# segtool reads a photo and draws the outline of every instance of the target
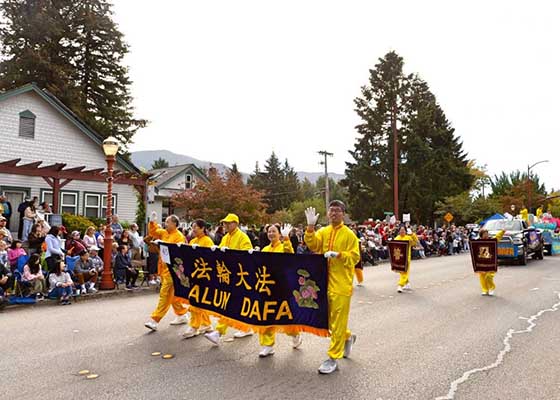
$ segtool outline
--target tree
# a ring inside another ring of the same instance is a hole
[[[189,220],[202,218],[212,223],[216,223],[228,213],[234,213],[238,215],[242,223],[260,223],[263,219],[266,206],[262,199],[264,195],[244,183],[240,176],[229,171],[223,176],[219,174],[215,168],[209,168],[208,173],[209,182],[200,182],[193,188],[174,195],[172,200],[175,207],[187,210],[183,217]]]
[[[329,196],[331,201],[335,199],[343,201],[346,204],[348,200],[348,196],[346,188],[333,179],[329,177]],[[317,180],[315,186],[315,197],[324,198],[325,186],[325,176],[320,176]]]
[[[326,208],[324,199],[315,197],[317,198],[306,199],[302,201],[296,201],[292,203],[289,210],[291,214],[293,224],[299,224],[306,225],[306,218],[304,212],[306,208],[310,207],[314,207],[319,214],[319,218],[318,222],[322,224],[326,224],[328,223],[326,215]]]
[[[169,166],[169,162],[161,157],[157,158],[152,164],[151,169],[157,169],[168,168]]]
[[[270,158],[265,161],[264,171],[261,171],[257,162],[254,173],[249,177],[248,182],[254,189],[261,191],[265,193],[264,198],[268,205],[267,212],[271,214],[279,210],[286,209],[290,206],[290,204],[300,196],[299,181],[296,173],[286,159],[283,166],[273,151]]]
[[[399,154],[399,210],[411,214],[416,222],[430,222],[434,219],[435,203],[450,196],[461,193],[471,187],[473,179],[467,166],[468,161],[458,138],[427,84],[417,76],[403,74],[403,59],[394,52],[389,52],[370,72],[369,85],[362,87],[362,96],[355,99],[355,110],[363,122],[356,126],[358,137],[352,155],[354,162],[347,163],[346,177],[341,183],[348,188],[349,204],[352,216],[357,220],[380,215],[386,210],[393,210],[394,135],[392,125],[397,124]]]
[[[0,27],[1,62],[0,67],[0,89],[8,90],[33,82],[49,91],[104,138],[114,136],[126,146],[138,129],[146,125],[146,121],[133,118],[132,98],[129,91],[130,82],[127,67],[123,65],[123,60],[129,49],[112,18],[112,7],[108,0],[1,0],[0,11],[6,20]]]

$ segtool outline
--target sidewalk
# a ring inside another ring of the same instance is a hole
[[[72,303],[78,303],[86,301],[104,299],[114,297],[135,296],[153,294],[158,293],[160,287],[154,286],[155,287],[144,286],[131,290],[127,290],[123,288],[110,290],[100,290],[96,293],[93,293],[72,297]],[[7,304],[4,308],[0,308],[0,312],[6,312],[22,308],[52,306],[59,306],[59,302],[56,300],[51,300],[46,298],[42,301],[39,301],[33,304]]]

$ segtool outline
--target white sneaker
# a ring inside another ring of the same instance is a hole
[[[397,288],[397,292],[400,293],[404,292],[403,291],[403,287],[399,285]]]
[[[292,337],[292,345],[293,349],[298,349],[301,345],[303,341],[301,334],[297,334],[299,335]]]
[[[259,353],[259,357],[263,358],[274,354],[274,348],[271,346],[263,346],[262,345],[261,350]]]
[[[494,290],[490,290],[488,293],[488,296],[494,296]]]
[[[409,283],[407,283],[403,288],[403,290],[406,290],[411,291],[412,289]]]
[[[246,332],[242,331],[239,331],[235,332],[233,336],[236,338],[243,338],[248,336],[252,336],[254,331],[250,330]]]
[[[172,322],[171,320],[170,325],[177,325],[186,324],[188,323],[188,319],[186,314],[183,314],[185,315],[177,316]]]
[[[190,326],[182,333],[182,337],[185,339],[191,338],[196,336],[200,334],[200,332],[196,329]]]
[[[198,330],[199,334],[205,333],[207,332],[211,332],[212,330],[212,326],[208,325],[207,326],[203,325],[201,326],[200,326]]]
[[[208,333],[207,333],[203,336],[207,339],[215,345],[219,347],[221,335],[220,334],[218,331],[213,331]]]
[[[150,280],[149,282],[148,280],[148,284],[149,286],[153,286],[157,285],[157,282],[155,280]]]
[[[144,324],[144,326],[153,331],[157,331],[158,327],[158,323],[155,320],[151,319],[149,321]]]
[[[337,369],[337,361],[333,359],[329,358],[322,363],[318,370],[319,374],[329,374],[333,372]]]

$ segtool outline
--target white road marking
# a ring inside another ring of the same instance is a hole
[[[452,382],[447,395],[438,397],[434,400],[453,400],[460,384],[467,382],[472,375],[481,372],[495,368],[502,364],[504,357],[507,353],[511,351],[510,339],[515,335],[527,333],[530,333],[536,325],[536,320],[542,315],[547,312],[555,312],[559,310],[560,306],[560,300],[550,308],[541,310],[527,319],[528,327],[523,330],[519,330],[509,329],[503,341],[504,347],[499,353],[495,362],[484,367],[472,369],[466,372],[458,379]],[[558,298],[560,299],[560,294],[558,294]]]

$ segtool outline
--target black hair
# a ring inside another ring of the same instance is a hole
[[[30,257],[27,264],[28,264],[30,271],[32,274],[36,274],[40,271],[41,267],[40,253],[35,253],[30,256]]]
[[[78,254],[80,257],[86,254],[90,255],[89,254],[88,251],[84,249],[85,250],[81,250]]]
[[[23,241],[16,239],[14,240],[13,240],[11,245],[10,248],[12,249],[16,249],[16,245],[19,243],[23,243],[21,242]]]
[[[60,275],[63,269],[62,266],[64,263],[64,261],[59,259],[59,260],[56,261],[54,265],[53,271],[50,272],[53,273],[56,275]]]
[[[52,226],[50,230],[49,229],[49,234],[50,234],[56,237],[57,235],[58,237],[59,231],[59,227],[57,226]]]
[[[340,207],[344,213],[346,211],[346,207],[344,203],[342,201],[338,200],[333,200],[329,203],[329,207]]]
[[[266,231],[268,234],[268,230],[272,227],[273,227],[273,226],[277,228],[279,234],[281,235],[281,228],[280,224],[276,223],[268,225],[267,224]]]
[[[207,227],[207,223],[202,219],[197,219],[193,221],[193,224],[198,226],[199,228],[203,229],[205,235],[208,235]]]

